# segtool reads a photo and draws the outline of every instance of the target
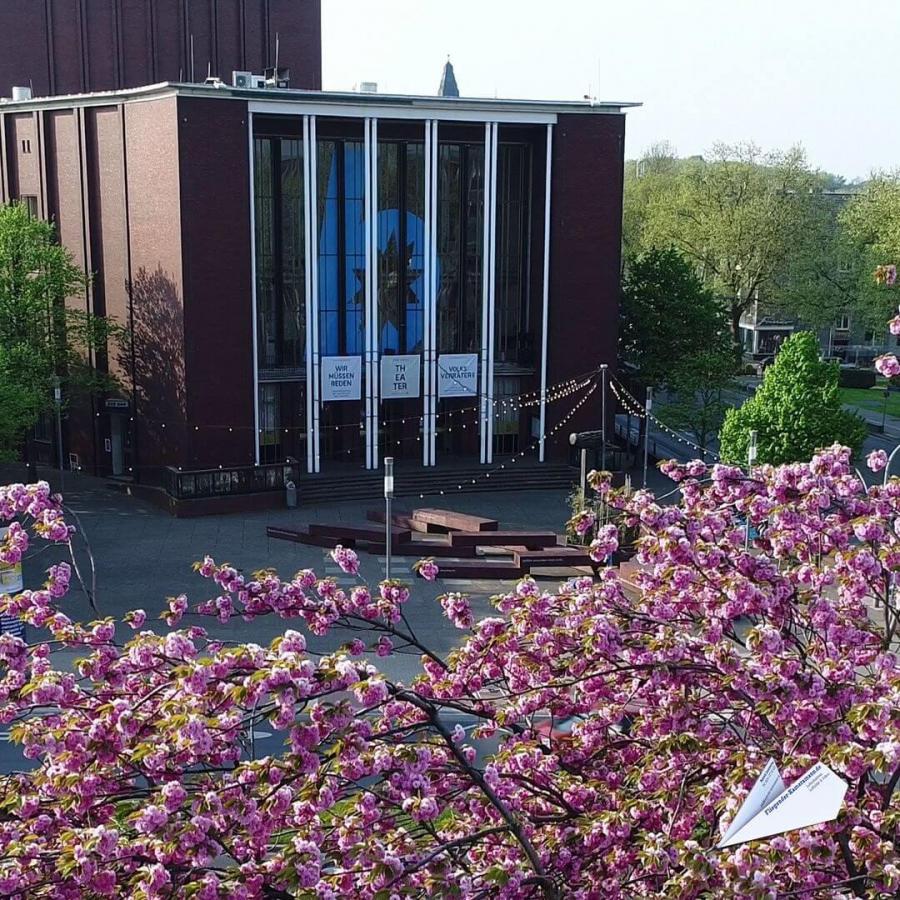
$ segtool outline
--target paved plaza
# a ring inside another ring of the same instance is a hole
[[[385,556],[360,552],[361,580],[343,574],[331,560],[327,550],[267,538],[267,524],[301,527],[311,522],[354,523],[365,522],[366,510],[383,506],[383,501],[361,501],[179,520],[156,507],[111,488],[106,480],[66,473],[65,504],[76,515],[96,561],[97,605],[101,616],[122,617],[126,611],[140,607],[148,613],[148,626],[165,607],[166,597],[186,593],[192,604],[216,595],[213,583],[193,572],[193,563],[208,554],[218,562],[227,562],[246,573],[270,567],[286,578],[302,568],[312,568],[321,576],[334,576],[342,586],[377,582],[385,576]],[[395,500],[395,510],[420,506],[441,506],[498,519],[503,528],[562,531],[569,514],[565,490],[482,493]],[[447,591],[463,591],[471,596],[476,615],[490,614],[489,597],[514,584],[510,581],[458,579],[427,583],[410,572],[415,558],[394,557],[391,575],[409,581],[413,591],[405,611],[412,628],[433,648],[446,654],[462,637],[444,618],[435,597]],[[270,616],[248,623],[236,618],[225,625],[209,617],[196,620],[219,639],[265,644],[288,627],[302,626]],[[37,586],[57,549],[51,548],[25,563],[26,586]],[[84,622],[96,618],[83,594],[75,588],[63,607],[69,615]],[[387,659],[391,676],[408,679],[419,670],[418,655]],[[354,635],[344,634],[309,641],[312,649],[331,650]],[[574,570],[546,570],[547,583],[552,584],[572,574]],[[90,569],[83,548],[78,557],[85,573]],[[21,479],[22,474],[6,471],[3,480]],[[126,640],[131,630],[122,628],[118,637]],[[41,471],[40,475],[55,481],[55,473]]]

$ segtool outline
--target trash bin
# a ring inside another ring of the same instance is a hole
[[[296,508],[298,501],[297,489],[296,485],[292,480],[285,483],[286,495],[286,504],[287,508]]]

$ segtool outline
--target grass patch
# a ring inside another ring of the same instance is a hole
[[[885,401],[884,394],[884,381],[880,381],[875,387],[867,389],[863,388],[841,388],[840,393],[843,404],[881,413],[884,408]],[[887,399],[887,412],[888,416],[900,417],[900,391],[891,391]]]

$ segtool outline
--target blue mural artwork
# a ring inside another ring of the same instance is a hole
[[[319,276],[319,342],[321,355],[361,355],[365,349],[365,222],[364,147],[359,142],[346,142],[331,155],[328,177],[320,215],[318,254]],[[396,353],[421,351],[424,325],[424,221],[416,214],[395,209],[385,209],[378,212],[378,267],[382,278],[387,274],[405,287],[405,295],[394,315],[385,314],[386,298],[382,298],[381,332],[379,338],[381,352]],[[344,191],[340,190],[338,153],[343,153]],[[405,245],[402,256],[398,250],[401,239],[401,217],[405,215]],[[341,260],[340,231],[343,218],[344,254]],[[405,316],[405,336],[400,334],[399,315]],[[344,324],[345,346],[340,346],[341,316]],[[341,298],[340,265],[344,265],[343,294]],[[405,267],[405,277],[400,280],[400,267]],[[343,211],[340,206],[343,192]]]

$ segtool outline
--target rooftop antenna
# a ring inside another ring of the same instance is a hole
[[[279,64],[280,37],[279,32],[276,32],[275,39],[275,59],[274,64],[276,72],[276,78]]]
[[[194,54],[194,37],[191,32],[190,39],[190,77],[191,83],[195,82]]]
[[[211,79],[212,75],[211,74],[211,60],[208,60],[207,76],[207,80]]]

